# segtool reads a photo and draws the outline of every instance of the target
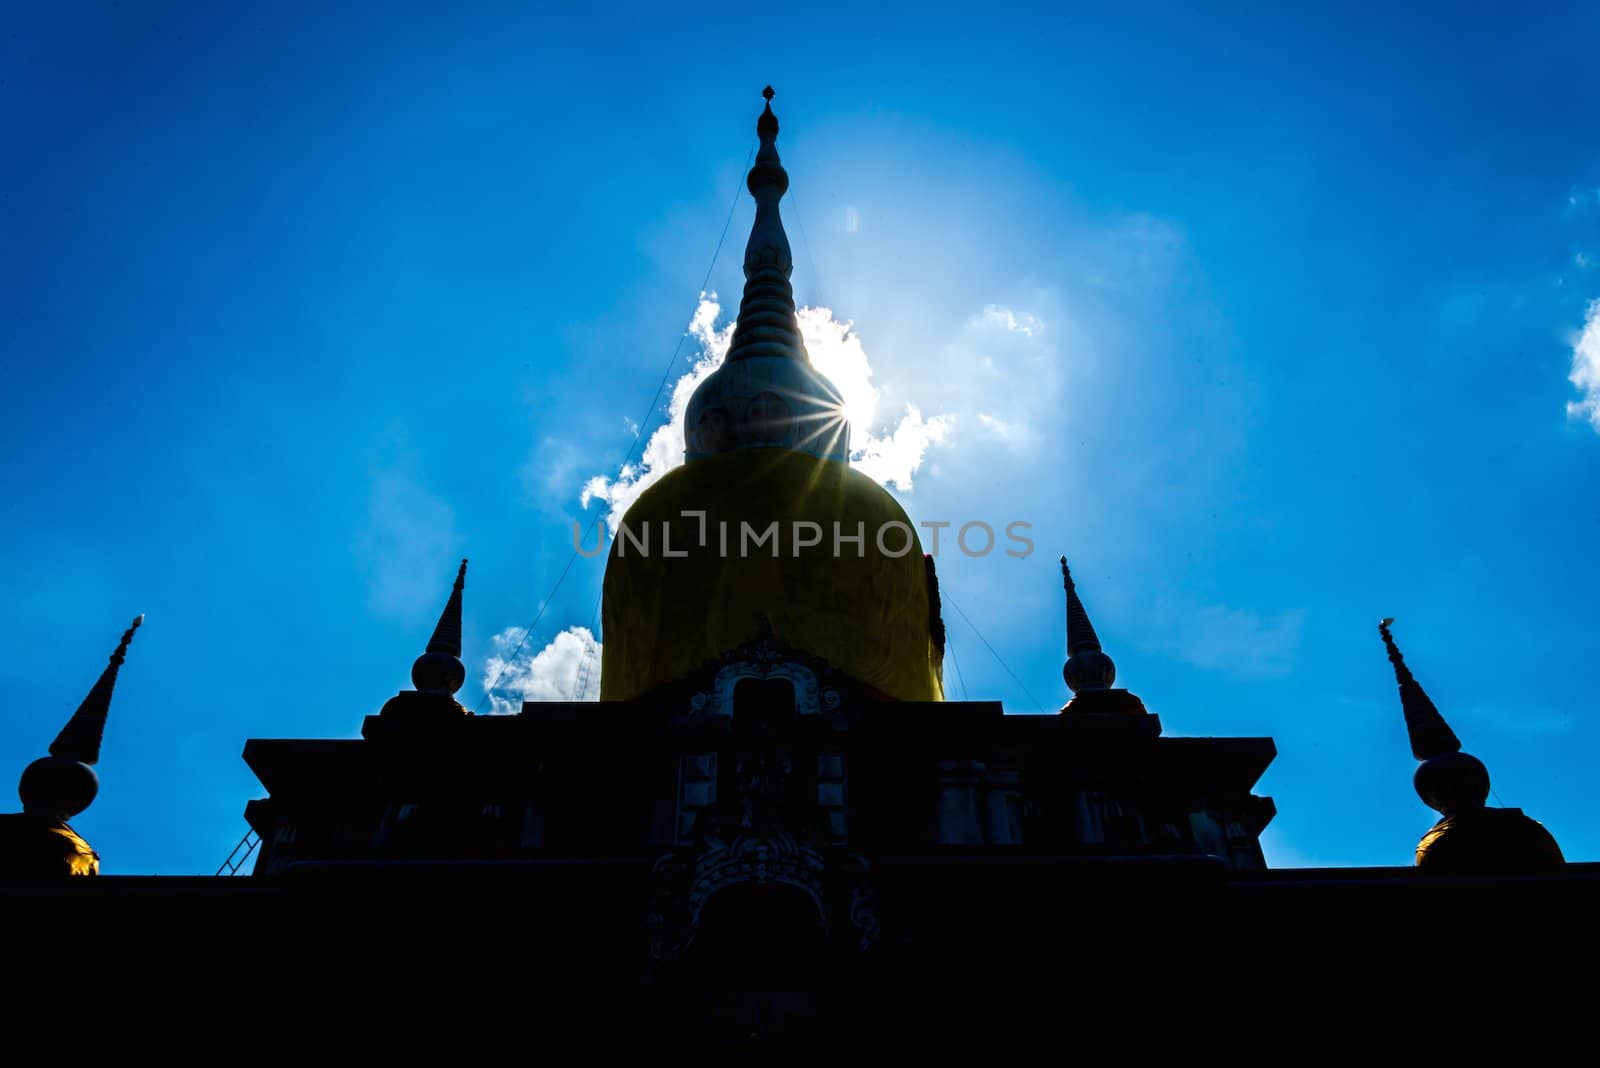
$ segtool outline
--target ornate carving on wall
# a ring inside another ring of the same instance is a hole
[[[690,716],[733,716],[733,693],[741,681],[786,679],[794,688],[797,715],[835,714],[843,702],[838,691],[824,683],[833,674],[825,662],[792,649],[773,636],[770,626],[764,621],[757,636],[707,665],[714,674],[708,689],[692,695],[689,700]]]

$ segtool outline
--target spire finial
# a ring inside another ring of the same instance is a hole
[[[1390,632],[1394,617],[1386,617],[1379,623],[1378,628],[1393,667],[1400,693],[1402,708],[1414,757],[1421,761],[1446,753],[1460,752],[1461,743],[1409,669]]]
[[[109,658],[109,663],[74,714],[49,748],[50,755],[92,765],[98,761],[101,743],[116,680],[136,630],[142,625],[145,617],[142,613],[132,621]]]
[[[1396,676],[1412,752],[1420,763],[1413,777],[1413,787],[1423,802],[1448,817],[1483,808],[1490,791],[1490,781],[1486,767],[1476,758],[1461,751],[1461,743],[1407,667],[1390,631],[1394,618],[1385,617],[1378,627]]]
[[[86,809],[98,794],[98,779],[92,767],[99,759],[101,743],[117,676],[135,632],[144,621],[142,613],[131,622],[110,657],[108,664],[83,701],[49,748],[49,756],[34,761],[23,772],[17,789],[25,811],[64,821]]]
[[[413,663],[412,674],[413,683],[419,691],[453,695],[465,681],[465,669],[460,659],[462,648],[462,608],[464,584],[468,561],[463,558],[450,595],[424,654]]]
[[[1079,597],[1064,554],[1060,560],[1066,603],[1066,631],[1068,658],[1063,669],[1064,680],[1073,692],[1110,689],[1115,680],[1115,665],[1111,658],[1104,653],[1082,602]]]

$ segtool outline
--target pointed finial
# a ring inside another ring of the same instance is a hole
[[[123,634],[106,667],[74,714],[49,748],[50,754],[92,765],[98,761],[101,743],[116,680],[135,632],[145,620],[142,613],[135,618]]]
[[[98,779],[91,765],[97,762],[115,683],[135,632],[145,619],[142,614],[135,618],[123,634],[106,667],[81,704],[49,748],[49,756],[34,761],[23,772],[17,789],[25,811],[51,818],[65,820],[87,808],[98,794]]]
[[[1110,689],[1115,680],[1115,665],[1111,658],[1104,653],[1082,602],[1078,595],[1066,558],[1062,555],[1060,563],[1066,600],[1066,630],[1068,657],[1063,669],[1064,680],[1073,692]]]
[[[778,159],[775,144],[776,137],[779,131],[778,121],[771,108],[771,101],[775,93],[770,85],[763,90],[762,95],[766,102],[763,112],[758,118],[757,131],[761,147],[758,156],[758,161],[771,150],[766,161],[776,164]],[[787,186],[787,178],[785,174],[782,182]]]
[[[1379,624],[1379,631],[1393,667],[1400,693],[1403,711],[1414,757],[1419,760],[1460,751],[1461,743],[1406,665],[1390,631],[1394,617],[1386,617]]]
[[[1483,808],[1490,791],[1489,775],[1483,763],[1469,754],[1461,752],[1461,743],[1410,671],[1390,633],[1394,617],[1385,617],[1379,624],[1379,631],[1394,669],[1413,755],[1420,763],[1413,777],[1414,789],[1423,802],[1448,817]]]
[[[465,681],[465,669],[460,659],[462,648],[462,608],[464,584],[468,561],[463,559],[446,605],[423,655],[414,662],[412,670],[413,683],[419,691],[453,695]]]

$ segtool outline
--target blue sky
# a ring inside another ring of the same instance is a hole
[[[965,692],[1023,713],[1064,701],[1058,552],[1070,554],[1083,596],[1123,681],[1177,734],[1272,735],[1281,754],[1259,787],[1280,809],[1265,841],[1274,864],[1403,864],[1433,816],[1417,799],[1392,677],[1373,625],[1387,613],[1417,675],[1493,778],[1498,798],[1545,821],[1574,859],[1600,859],[1594,799],[1600,439],[1573,373],[1600,391],[1600,124],[1591,84],[1600,8],[1552,4],[1362,14],[1115,5],[1108,11],[786,9],[542,14],[521,8],[320,14],[129,5],[14,16],[0,42],[0,135],[10,150],[0,191],[0,349],[7,387],[0,680],[11,695],[0,733],[6,775],[43,753],[134,613],[149,613],[122,675],[102,758],[102,799],[75,822],[114,873],[211,871],[244,831],[243,804],[262,792],[239,757],[246,737],[347,737],[407,681],[462,555],[469,556],[466,704],[477,705],[496,636],[529,623],[567,559],[583,486],[616,470],[686,324],[751,148],[761,86],[777,86],[797,293],[847,369],[879,390],[871,434],[892,444],[895,491],[915,519],[1030,521],[1040,550],[1027,560],[940,553],[944,587],[1027,686],[1025,692],[948,609]],[[579,562],[527,644],[546,659],[516,665],[510,696],[562,691],[600,588],[599,559]],[[722,315],[684,345],[674,380],[735,309],[751,204],[742,194],[711,281]],[[894,439],[911,405],[935,432]]]

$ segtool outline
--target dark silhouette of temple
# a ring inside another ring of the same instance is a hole
[[[83,707],[21,784],[24,813],[0,819],[0,903],[128,961],[173,960],[186,997],[206,999],[201,964],[223,938],[249,944],[251,1001],[264,1005],[293,988],[298,1005],[342,1005],[382,1015],[384,1037],[405,1032],[394,1013],[517,1012],[541,1042],[580,1041],[592,1052],[756,1044],[826,1049],[863,1034],[903,1050],[1059,1036],[1068,1010],[1080,1031],[1145,1005],[1205,1017],[1212,1039],[1269,1010],[1347,1026],[1352,988],[1380,1001],[1408,979],[1382,964],[1424,952],[1429,975],[1502,966],[1526,972],[1549,944],[1591,945],[1597,865],[1565,863],[1552,836],[1517,810],[1487,808],[1488,772],[1462,748],[1380,627],[1397,676],[1422,798],[1443,816],[1418,845],[1415,869],[1267,870],[1258,839],[1276,808],[1251,790],[1276,754],[1271,738],[1175,738],[1117,678],[1063,557],[1067,703],[1056,715],[1006,715],[999,702],[945,700],[938,577],[898,502],[847,464],[849,435],[837,389],[812,366],[797,327],[779,202],[788,186],[769,102],[748,184],[758,210],[745,256],[746,287],[729,356],[688,405],[686,459],[631,506],[606,564],[601,702],[527,703],[517,716],[476,716],[459,704],[466,560],[406,690],[363,721],[360,739],[250,739],[243,755],[266,791],[245,813],[261,844],[251,879],[67,879],[97,870],[93,852],[64,821],[94,798],[93,761],[131,628]],[[870,532],[847,553],[801,552],[796,523]],[[729,553],[707,530],[777,530],[771,551]],[[651,530],[683,553],[642,552],[636,536]],[[903,525],[906,551],[895,552],[869,531]],[[1445,981],[1454,1010],[1474,1004],[1474,987]]]

